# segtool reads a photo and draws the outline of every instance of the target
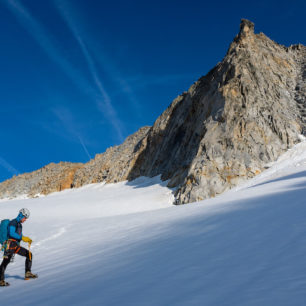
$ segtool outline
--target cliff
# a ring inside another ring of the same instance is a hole
[[[268,163],[274,161],[284,152],[299,141],[299,135],[306,132],[306,47],[302,45],[295,45],[288,47],[277,44],[262,33],[254,34],[254,23],[243,19],[240,26],[240,31],[231,44],[225,57],[216,67],[190,87],[188,91],[177,97],[151,127],[145,127],[127,138],[123,144],[109,149],[84,165],[78,164],[60,164],[52,166],[54,176],[44,168],[33,173],[19,176],[0,184],[0,197],[15,196],[21,193],[32,195],[39,193],[47,193],[68,188],[78,187],[95,182],[115,182],[125,180],[132,180],[140,176],[151,176],[161,175],[162,180],[169,180],[168,186],[175,189],[176,204],[193,202],[217,195],[262,172]]]

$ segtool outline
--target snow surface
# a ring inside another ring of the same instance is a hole
[[[33,239],[32,249],[34,256],[33,271],[39,274],[39,280],[24,281],[24,258],[16,256],[15,262],[9,265],[6,271],[6,280],[11,283],[10,287],[0,289],[0,305],[134,305],[261,305],[306,305],[306,142],[303,141],[285,154],[265,172],[244,184],[216,198],[188,205],[178,206],[171,205],[173,198],[172,191],[157,177],[152,179],[140,178],[134,181],[108,185],[92,184],[79,189],[69,190],[34,199],[20,199],[0,202],[0,219],[16,217],[19,209],[25,206],[31,210],[31,217],[24,225],[24,233]]]

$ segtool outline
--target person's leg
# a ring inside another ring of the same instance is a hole
[[[25,266],[25,273],[30,272],[31,272],[32,263],[33,257],[32,253],[28,251],[28,250],[22,247],[20,247],[19,249],[18,247],[17,253],[18,255],[26,257]]]
[[[4,274],[8,264],[9,264],[9,263],[11,259],[12,255],[7,255],[9,256],[5,256],[4,255],[3,260],[0,266],[0,281],[4,281],[5,277]]]
[[[5,276],[4,276],[7,266],[10,262],[15,251],[17,246],[17,244],[15,241],[7,240],[9,241],[5,242],[5,249],[4,253],[3,260],[0,266],[0,281],[4,281]]]

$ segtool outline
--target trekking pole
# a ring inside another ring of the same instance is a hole
[[[31,262],[32,260],[32,255],[30,250],[31,246],[31,245],[30,241],[28,244],[29,252],[29,258]]]

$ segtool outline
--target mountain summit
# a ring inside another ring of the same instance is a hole
[[[299,141],[299,135],[306,132],[306,47],[300,44],[287,47],[277,44],[262,33],[254,34],[254,24],[242,18],[240,26],[240,31],[231,44],[225,57],[216,67],[190,87],[188,91],[177,97],[151,127],[145,127],[127,138],[122,145],[108,149],[105,153],[96,155],[94,159],[85,164],[61,163],[57,165],[52,164],[32,173],[15,177],[0,184],[0,198],[13,197],[23,194],[32,196],[41,193],[45,194],[71,187],[77,187],[96,182],[116,182],[124,180],[132,180],[140,176],[152,177],[160,174],[163,180],[169,180],[168,186],[174,188],[176,204],[187,203],[213,197],[262,172],[270,162],[274,161],[283,153]]]

